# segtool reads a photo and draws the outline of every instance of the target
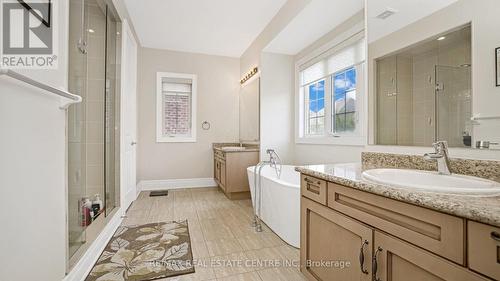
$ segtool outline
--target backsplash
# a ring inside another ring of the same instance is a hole
[[[437,171],[437,162],[433,161],[425,160],[423,156],[417,155],[409,155],[373,152],[362,152],[362,169],[365,170],[377,168],[392,168],[413,169],[433,171]],[[456,158],[450,158],[450,169],[452,173],[467,175],[493,180],[500,182],[500,161],[479,160]]]

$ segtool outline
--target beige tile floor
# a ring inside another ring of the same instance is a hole
[[[267,227],[263,224],[263,232],[257,233],[250,225],[252,218],[252,205],[250,200],[242,200],[230,201],[218,188],[202,188],[171,190],[167,197],[149,197],[149,192],[142,192],[129,209],[122,224],[129,225],[187,219],[192,243],[192,248],[195,265],[195,273],[163,279],[163,281],[188,280],[255,281],[296,281],[306,280],[298,269],[299,251],[285,243]]]

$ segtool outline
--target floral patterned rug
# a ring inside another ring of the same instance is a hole
[[[137,281],[152,280],[194,272],[193,259],[192,254],[187,220],[176,222],[165,222],[148,224],[136,226],[120,226],[117,230],[87,277],[85,281],[113,281],[132,280]]]

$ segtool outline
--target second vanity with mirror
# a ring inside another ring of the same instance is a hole
[[[420,156],[374,153],[362,153],[362,164],[311,165],[297,168],[301,175],[301,271],[310,280],[390,280],[394,281],[425,280],[469,281],[478,280],[500,280],[500,165],[498,161],[451,159],[450,169],[454,173],[464,173],[469,175],[440,175],[429,170],[437,170],[435,161],[427,161]],[[470,192],[468,188],[477,184],[491,184],[485,190],[474,193],[460,193],[459,185],[453,184],[458,189],[450,190],[445,184],[441,190],[433,186],[432,191],[421,189],[425,184],[425,173],[439,177],[453,177],[458,182],[470,180],[463,190]],[[403,177],[399,186],[393,183],[398,180],[392,175],[376,174],[380,170],[413,173],[418,173],[419,180],[408,181],[409,177]],[[379,181],[373,181],[373,176],[379,177]],[[331,264],[322,264],[325,260]]]
[[[240,91],[239,100],[239,143],[213,143],[214,174],[214,178],[217,184],[229,199],[234,200],[250,198],[250,192],[247,171],[247,167],[254,166],[259,162],[260,108],[260,78],[256,77],[250,81],[245,82]]]

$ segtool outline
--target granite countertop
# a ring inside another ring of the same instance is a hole
[[[258,145],[252,144],[244,144],[240,146],[240,143],[213,143],[213,149],[219,151],[226,152],[224,153],[239,152],[256,152],[260,151]],[[236,147],[240,147],[238,149],[234,148]],[[230,147],[232,148],[227,148]]]
[[[500,227],[500,196],[489,197],[483,196],[458,195],[444,194],[428,192],[407,190],[397,187],[387,185],[375,184],[362,179],[362,173],[363,169],[361,163],[349,163],[347,164],[336,164],[312,165],[296,167],[295,170],[301,173],[346,186],[386,197],[457,216],[476,221]]]
[[[214,147],[214,150],[216,150],[228,153],[237,152],[258,152],[259,150],[259,148],[251,147],[242,147],[239,149],[232,148],[230,149],[226,147]]]

